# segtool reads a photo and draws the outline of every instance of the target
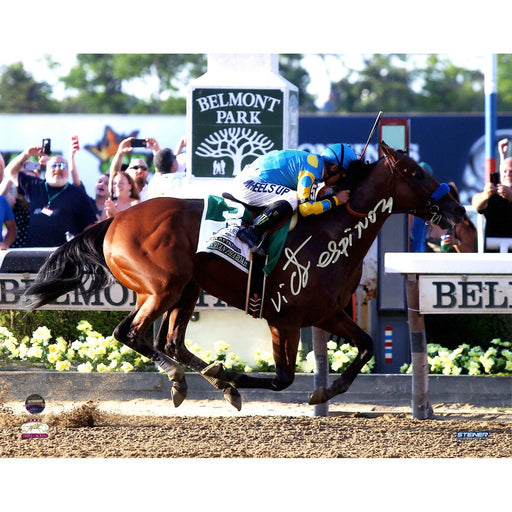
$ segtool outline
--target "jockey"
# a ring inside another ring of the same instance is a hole
[[[343,190],[317,201],[314,199],[319,182],[323,182],[327,185],[333,185],[339,178],[339,174],[347,170],[349,164],[357,158],[352,148],[346,144],[334,144],[329,146],[319,155],[297,150],[276,150],[259,157],[243,169],[234,179],[232,193],[235,199],[249,206],[267,208],[255,219],[253,224],[238,231],[237,237],[249,245],[250,251],[262,254],[260,247],[266,233],[276,228],[286,220],[297,208],[302,216],[318,215],[347,202],[349,198],[349,190]]]

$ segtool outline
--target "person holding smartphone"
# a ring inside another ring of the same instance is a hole
[[[110,183],[109,188],[112,189],[112,184],[113,178],[119,171],[123,170],[123,160],[125,156],[131,156],[133,152],[134,148],[139,148],[151,150],[155,155],[160,148],[158,142],[153,138],[138,139],[134,137],[128,137],[120,142],[118,149],[112,160],[110,168]],[[139,157],[131,158],[126,170],[135,182],[139,195],[141,201],[148,199],[148,188],[149,166],[146,160]]]
[[[499,173],[493,174],[485,185],[483,190],[475,194],[472,199],[472,204],[479,213],[485,216],[486,220],[485,233],[485,238],[491,237],[502,238],[512,238],[512,158],[504,158],[500,164]],[[485,252],[489,252],[487,246]]]
[[[29,227],[26,247],[56,247],[66,242],[66,231],[75,236],[97,220],[91,202],[84,189],[69,182],[69,171],[67,159],[60,155],[49,156],[46,166],[45,179],[33,176],[23,171],[26,162],[31,157],[41,158],[44,154],[44,145],[28,147],[11,161],[5,170],[5,174],[15,185],[23,190],[30,207]]]

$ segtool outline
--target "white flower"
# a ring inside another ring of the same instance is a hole
[[[59,360],[59,354],[55,353],[50,353],[47,355],[47,359],[49,363],[54,364]]]
[[[48,343],[51,338],[51,332],[47,327],[43,326],[38,328],[33,332],[32,338],[31,340],[33,344],[43,344],[44,346],[48,345]]]
[[[78,364],[77,371],[83,373],[87,373],[92,372],[94,368],[92,364],[88,361],[85,363],[83,363],[79,365]]]
[[[66,371],[70,369],[70,365],[71,366],[69,361],[57,361],[55,367],[57,371]]]
[[[73,350],[78,351],[80,350],[83,344],[81,341],[77,340],[76,340],[72,342],[71,347]]]
[[[40,359],[42,357],[43,353],[42,349],[39,345],[34,345],[27,349],[27,357],[32,358],[36,358]]]
[[[216,341],[214,345],[216,353],[220,355],[228,351],[230,347],[228,343],[227,345],[224,341]]]
[[[327,346],[328,350],[336,350],[338,347],[336,342],[332,340],[330,340],[327,342]]]
[[[468,370],[468,374],[471,375],[480,375],[481,373],[479,367],[480,366],[478,362],[476,361],[470,361]]]
[[[133,371],[134,368],[132,364],[126,361],[122,363],[121,367],[121,371],[124,371],[122,372],[127,373]]]

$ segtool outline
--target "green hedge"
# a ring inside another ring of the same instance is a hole
[[[488,314],[463,314],[457,315],[453,314],[433,315],[424,315],[427,342],[439,344],[446,348],[453,349],[457,348],[460,344],[468,344],[472,346],[480,346],[484,348],[491,346],[491,340],[498,339],[506,341],[512,341],[512,315]]]
[[[120,321],[127,316],[127,312],[111,311],[64,311],[42,310],[31,312],[15,310],[5,310],[0,313],[0,326],[8,328],[9,330],[16,338],[21,339],[26,336],[30,337],[35,330],[42,326],[46,326],[52,333],[55,338],[61,336],[67,340],[75,340],[79,334],[77,326],[81,320],[86,320],[92,325],[96,331],[106,336],[111,335]]]

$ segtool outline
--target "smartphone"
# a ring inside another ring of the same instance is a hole
[[[42,143],[43,153],[49,156],[51,156],[51,139],[47,138],[43,138],[45,139],[42,139]]]
[[[74,135],[72,138],[72,144],[75,149],[78,150],[80,149],[79,139],[77,135]]]
[[[24,170],[27,171],[39,171],[40,169],[40,165],[38,162],[34,162],[34,161],[29,160],[25,162],[24,166]]]
[[[499,184],[500,182],[500,173],[497,171],[495,172],[490,173],[490,182],[495,185]]]
[[[132,139],[131,142],[131,147],[146,147],[147,145],[146,140],[144,139]]]

